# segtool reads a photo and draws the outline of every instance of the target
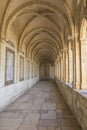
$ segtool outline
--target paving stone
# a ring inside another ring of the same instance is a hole
[[[25,117],[24,122],[25,123],[32,124],[35,125],[33,124],[38,124],[40,116],[40,114],[35,114],[37,113],[32,114],[30,113]]]
[[[42,105],[38,104],[39,105],[36,104],[32,106],[32,110],[41,110]]]
[[[47,130],[55,130],[57,128],[53,127],[48,127]]]
[[[44,102],[44,100],[43,99],[39,99],[37,98],[34,103],[35,104],[43,104]]]
[[[55,130],[62,130],[60,128],[56,128]]]
[[[58,126],[58,124],[57,120],[51,119],[41,119],[39,123],[39,126],[49,126],[47,127],[51,126],[56,127]]]
[[[62,129],[60,130],[75,130],[75,128],[73,127],[62,127]],[[77,128],[77,130],[78,130],[78,129]]]
[[[39,127],[38,130],[47,130],[47,127]]]
[[[41,119],[57,119],[56,112],[54,111],[47,111],[49,112],[45,114],[41,114]]]
[[[41,81],[33,87],[26,93],[23,95],[13,103],[7,107],[4,111],[0,112],[0,130],[81,130],[78,123],[74,117],[72,113],[64,101],[61,95],[53,83],[48,81]]]
[[[21,125],[19,129],[18,127],[18,130],[37,130],[37,127],[36,126],[26,125]]]
[[[47,114],[49,112],[46,110],[40,110],[39,113],[42,114]]]

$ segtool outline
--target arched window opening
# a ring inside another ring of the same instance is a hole
[[[80,35],[81,45],[81,64],[82,78],[82,89],[87,89],[86,84],[87,86],[87,23],[86,19],[83,19],[81,29]]]

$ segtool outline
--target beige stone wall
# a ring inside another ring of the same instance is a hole
[[[20,52],[18,52],[17,48],[15,46],[14,47],[12,43],[10,44],[6,41],[2,40],[0,44],[1,45],[0,52],[0,111],[4,109],[5,107],[11,103],[21,95],[24,93],[37,82],[38,82],[39,78],[38,72],[30,71],[31,69],[30,67],[32,66],[29,65],[29,78],[26,79],[27,72],[26,69],[27,69],[26,64],[27,59],[29,62],[30,65],[31,64],[31,60],[25,56],[26,55]],[[13,51],[15,55],[14,62],[14,82],[8,85],[5,84],[6,70],[7,69],[6,62],[6,48],[7,48]],[[20,55],[24,57],[24,78],[21,82],[19,79],[20,61]],[[38,70],[38,66],[37,65],[37,70]],[[36,67],[35,65],[34,69]],[[33,74],[36,73],[36,75]],[[33,75],[33,77],[30,76]]]
[[[24,93],[28,91],[26,90],[30,90],[28,89],[31,88],[34,84],[38,82],[39,78],[37,77],[35,78],[34,78],[20,82],[6,86],[2,87],[0,90],[0,110],[1,112],[4,108],[10,104],[20,96]]]
[[[49,72],[47,73],[49,73],[47,77],[45,74],[45,69],[44,71],[45,67],[45,64],[42,64],[40,67],[40,78],[41,80],[50,79],[54,79],[54,66],[52,66],[51,64],[47,64],[49,65]]]
[[[72,111],[77,120],[80,125],[82,129],[83,130],[87,130],[87,95],[86,93],[86,95],[81,94],[81,91],[79,92],[80,91],[72,88],[67,84],[66,84],[63,82],[57,79],[55,79],[58,89],[58,91],[59,89],[63,97]],[[86,92],[87,93],[87,90]]]

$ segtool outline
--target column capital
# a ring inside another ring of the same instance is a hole
[[[62,48],[61,53],[64,53],[64,49],[63,50]]]
[[[59,58],[63,57],[62,56],[62,54],[59,54]]]
[[[4,44],[6,43],[6,40],[3,38],[2,39],[1,37],[0,42]]]

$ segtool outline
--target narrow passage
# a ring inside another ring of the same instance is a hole
[[[64,101],[60,93],[55,85],[50,81],[41,81],[39,82],[27,92],[18,99],[4,110],[0,114],[0,130],[81,130],[74,116]]]

